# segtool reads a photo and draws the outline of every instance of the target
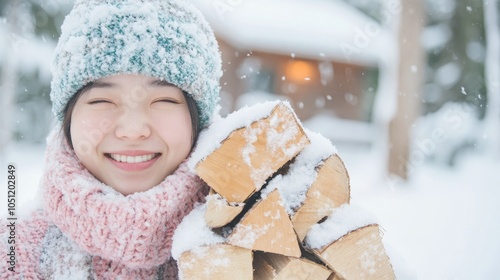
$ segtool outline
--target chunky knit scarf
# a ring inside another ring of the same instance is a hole
[[[44,207],[48,217],[55,226],[48,230],[42,251],[41,266],[43,273],[53,279],[75,276],[86,278],[102,278],[97,276],[127,275],[126,278],[132,277],[155,276],[154,278],[171,278],[163,275],[166,269],[171,270],[170,265],[164,265],[170,261],[172,237],[175,229],[185,215],[189,213],[196,203],[204,199],[206,189],[200,179],[189,171],[185,163],[158,185],[147,191],[125,196],[99,181],[82,166],[60,132],[55,130],[49,137],[46,153],[46,168],[43,179]]]

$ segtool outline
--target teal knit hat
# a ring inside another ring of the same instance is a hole
[[[70,98],[81,88],[92,81],[115,74],[140,74],[160,78],[178,87],[192,96],[198,107],[201,127],[205,127],[210,123],[212,116],[218,112],[219,93],[220,89],[219,80],[222,73],[220,52],[212,30],[201,14],[189,0],[77,0],[71,13],[65,18],[52,65],[51,99],[53,103],[53,112],[59,120],[63,119],[63,111]]]

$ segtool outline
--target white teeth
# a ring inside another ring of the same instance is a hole
[[[154,158],[155,156],[155,154],[144,155],[140,156],[128,156],[117,154],[109,154],[111,158],[115,160],[120,162],[133,163],[139,163],[148,161]]]

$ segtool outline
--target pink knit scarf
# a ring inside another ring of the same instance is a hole
[[[147,191],[125,196],[99,181],[79,162],[74,153],[65,140],[62,133],[57,128],[49,135],[46,153],[46,168],[43,179],[44,206],[49,218],[65,235],[88,254],[121,264],[131,269],[148,269],[165,263],[170,257],[173,232],[184,216],[191,211],[195,203],[202,200],[205,194],[202,182],[196,175],[190,173],[185,163],[158,185]]]

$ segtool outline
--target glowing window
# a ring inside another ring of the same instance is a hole
[[[310,81],[315,79],[317,72],[315,66],[311,63],[306,61],[300,60],[295,60],[287,63],[285,68],[285,72],[286,80],[296,83],[307,83]]]

